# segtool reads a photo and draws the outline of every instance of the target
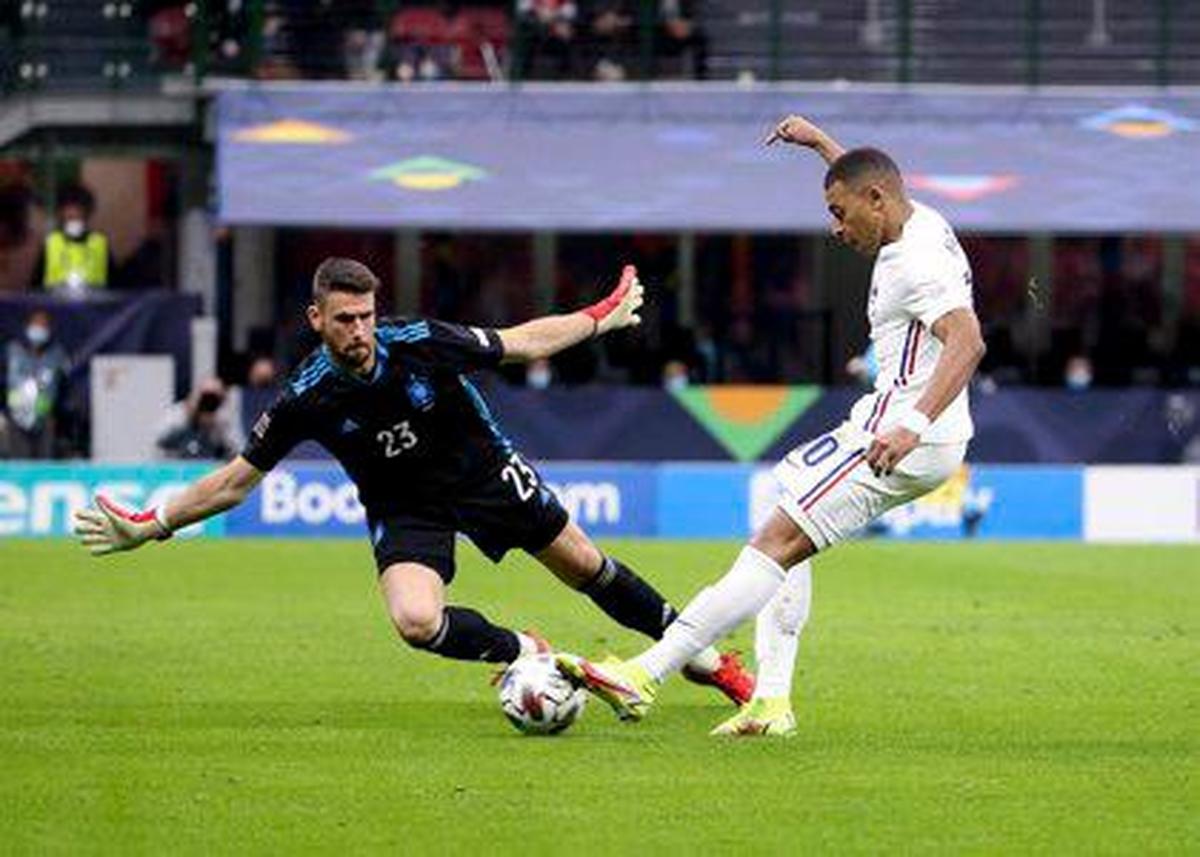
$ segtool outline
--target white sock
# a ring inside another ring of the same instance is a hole
[[[756,618],[755,635],[755,651],[757,670],[755,698],[790,698],[800,635],[808,619],[811,601],[811,563],[807,560],[790,568],[782,585]]]
[[[775,561],[755,548],[748,546],[742,550],[733,566],[719,581],[701,591],[684,609],[680,615],[666,630],[663,639],[634,659],[659,681],[680,669],[690,658],[733,630],[744,621],[760,611],[782,583],[785,572]]]
[[[699,673],[706,675],[713,673],[720,667],[720,654],[716,648],[712,646],[708,646],[689,660],[686,666]]]

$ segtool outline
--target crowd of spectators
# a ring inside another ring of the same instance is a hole
[[[538,389],[598,382],[657,385],[672,392],[703,383],[870,383],[873,371],[870,350],[844,360],[866,344],[860,302],[865,286],[829,260],[842,252],[814,237],[701,235],[695,248],[696,287],[690,311],[680,303],[679,245],[672,234],[559,236],[551,307],[578,306],[602,292],[617,260],[633,260],[655,292],[640,330],[508,371],[508,382]],[[1028,238],[970,236],[964,241],[974,262],[976,299],[989,349],[979,380],[985,388],[1031,384],[1079,391],[1098,386],[1194,386],[1200,383],[1200,235],[1187,240],[1172,264],[1162,239],[1147,236],[1063,237],[1049,245],[1050,284],[1038,284]],[[529,235],[453,235],[425,235],[421,250],[419,313],[449,320],[500,326],[524,320],[546,305],[533,295],[535,256]],[[0,457],[63,457],[86,452],[85,416],[65,396],[72,367],[70,344],[58,341],[52,313],[37,309],[3,345],[3,404],[0,410]],[[201,384],[173,406],[159,428],[157,446],[164,458],[222,458],[235,453],[241,442],[235,414],[243,391],[269,391],[313,343],[299,322],[255,332],[250,357],[223,360],[224,376],[238,383],[230,388],[215,378]],[[388,271],[386,236],[354,239],[348,233],[324,232],[335,248],[305,230],[296,230],[280,243],[280,259],[296,261],[280,268],[280,305],[300,307],[306,297],[312,258],[332,249],[366,258],[379,270]],[[69,192],[54,230],[76,240],[88,235],[87,209]],[[67,297],[90,294],[97,286],[53,285],[45,280],[48,262],[37,285]],[[811,253],[826,253],[825,266],[840,273],[819,292]],[[1169,415],[1175,423],[1191,425],[1197,418],[1184,398]],[[1165,288],[1164,268],[1176,265],[1176,286]],[[818,309],[833,299],[843,310]]]
[[[617,260],[633,260],[656,292],[638,336],[621,336],[512,373],[509,381],[536,387],[594,382],[652,384],[675,390],[693,383],[857,382],[863,379],[870,354],[845,362],[866,343],[857,290],[865,290],[867,268],[822,236],[700,234],[694,247],[694,292],[681,297],[680,251],[677,235],[558,235],[551,295],[534,296],[535,265],[532,235],[426,233],[421,245],[419,312],[450,320],[496,325],[518,322],[546,306],[575,306],[594,298]],[[964,236],[975,274],[975,297],[989,349],[981,370],[984,384],[1061,386],[1072,390],[1125,385],[1189,386],[1200,384],[1200,235],[1185,239],[1174,256],[1162,236],[1055,236],[1035,265],[1035,241],[1025,236]],[[30,317],[23,334],[5,342],[5,413],[0,449],[19,449],[30,455],[61,455],[68,446],[61,427],[73,421],[60,396],[71,358],[54,337],[54,319],[46,313]],[[94,225],[95,198],[85,186],[66,184],[38,242],[38,258],[26,287],[71,299],[118,287],[128,266],[116,264],[104,233]],[[279,236],[277,300],[280,306],[303,305],[311,270],[323,254],[365,257],[382,271],[394,270],[393,241],[385,234],[281,229]],[[257,331],[251,352],[271,357],[222,359],[228,375],[253,387],[270,386],[280,367],[292,366],[310,344],[301,325]],[[217,447],[203,442],[213,403],[225,394],[193,394],[159,444],[166,455],[213,454]],[[29,238],[29,224],[10,209],[31,205],[30,195],[8,191],[0,196],[13,203],[0,216],[0,249]]]
[[[707,41],[692,0],[482,0],[468,3],[440,0],[415,5],[356,0],[267,0],[258,19],[244,0],[222,0],[207,5],[204,27],[197,26],[198,5],[177,0],[158,0],[146,6],[155,62],[159,68],[182,68],[201,60],[208,72],[269,78],[384,80],[407,82],[446,80],[544,79],[548,80],[705,77],[707,73]]]
[[[655,292],[639,333],[557,355],[550,365],[511,375],[512,382],[529,384],[630,383],[853,383],[855,373],[844,370],[848,355],[863,352],[867,334],[862,308],[869,268],[858,258],[818,236],[708,234],[695,236],[693,294],[681,297],[680,248],[675,234],[557,235],[551,294],[536,298],[533,238],[529,235],[426,233],[420,246],[420,313],[475,324],[504,325],[524,320],[545,306],[570,307],[595,299],[617,260],[632,260]],[[975,298],[989,348],[982,371],[988,384],[1086,387],[1132,385],[1179,386],[1200,384],[1200,236],[1186,242],[1175,285],[1165,269],[1166,242],[1161,237],[1135,235],[1052,238],[1040,279],[1028,236],[968,236],[963,239],[975,273]],[[351,242],[334,232],[293,230],[281,246],[281,306],[301,303],[315,259],[323,253],[357,255],[385,272],[395,265],[387,236]],[[278,335],[281,348],[303,339],[301,330]],[[287,365],[298,355],[281,354]]]
[[[580,0],[518,0],[516,26],[520,56],[515,75],[523,79],[590,79],[614,81],[637,77],[704,79],[707,75],[708,41],[696,16],[695,4],[687,0]]]

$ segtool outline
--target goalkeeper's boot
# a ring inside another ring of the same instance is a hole
[[[610,705],[621,720],[637,721],[643,718],[654,700],[659,682],[653,678],[646,669],[634,661],[622,661],[612,656],[599,663],[594,663],[576,655],[560,653],[555,656],[558,669],[576,684],[584,688]]]
[[[737,713],[711,730],[710,735],[738,737],[767,736],[776,737],[788,737],[796,732],[796,724],[790,700],[786,697],[770,698],[756,698],[742,706]]]
[[[715,687],[736,705],[743,706],[751,700],[755,688],[756,680],[754,674],[748,671],[742,663],[736,652],[720,653],[718,669],[709,672],[705,672],[691,665],[685,666],[682,671],[684,678],[695,684]]]

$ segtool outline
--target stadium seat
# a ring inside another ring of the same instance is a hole
[[[419,44],[429,46],[445,44],[450,41],[451,26],[449,21],[438,9],[430,7],[417,7],[400,10],[392,17],[389,28],[389,36],[394,41]]]
[[[190,20],[183,4],[160,9],[152,14],[149,21],[149,34],[153,45],[155,62],[160,66],[175,67],[181,66],[187,62],[190,52]]]
[[[489,54],[501,65],[510,37],[510,26],[507,14],[501,9],[482,7],[463,7],[451,22],[451,38],[459,49],[459,63],[458,76],[463,79],[484,80],[491,77],[488,60]]]

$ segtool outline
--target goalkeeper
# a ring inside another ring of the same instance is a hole
[[[495,563],[513,548],[528,552],[565,584],[583,593],[617,623],[658,640],[677,613],[654,588],[617,559],[604,555],[569,516],[532,467],[503,434],[479,392],[464,373],[510,361],[526,362],[550,356],[595,336],[639,324],[644,291],[632,266],[626,266],[612,294],[579,312],[548,316],[500,330],[461,326],[435,320],[376,320],[377,277],[364,265],[351,259],[329,258],[315,271],[308,321],[323,342],[290,376],[281,395],[259,418],[241,455],[199,480],[159,508],[131,513],[102,496],[76,516],[76,535],[97,555],[132,549],[238,505],[296,444],[309,439],[321,443],[339,462],[356,486],[365,509],[382,595],[397,633],[410,645],[449,658],[503,663],[550,647],[538,637],[496,625],[470,607],[446,604],[446,588],[455,575],[455,533],[465,533]],[[689,662],[688,677],[716,688],[737,704],[749,700],[754,681],[732,654],[721,655],[709,646]]]

